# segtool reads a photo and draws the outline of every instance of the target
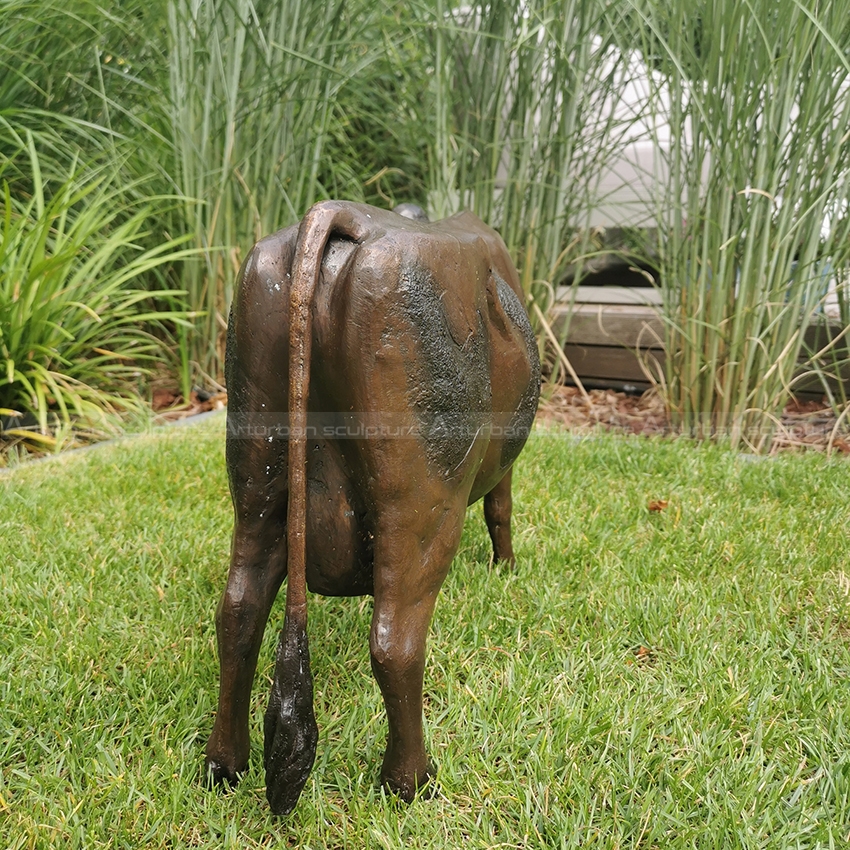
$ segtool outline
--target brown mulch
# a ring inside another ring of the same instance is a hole
[[[676,431],[671,424],[659,393],[653,389],[637,395],[606,389],[589,390],[585,393],[576,387],[559,385],[544,387],[537,418],[542,425],[557,425],[579,433],[587,433],[597,429],[620,433],[642,435],[674,435]],[[792,400],[785,408],[771,446],[771,452],[794,449],[830,450],[850,454],[850,438],[845,428],[837,429],[837,417],[825,399],[817,400]]]
[[[575,386],[545,385],[536,420],[544,426],[555,425],[580,434],[600,430],[642,436],[675,435],[674,431],[659,393],[653,388],[639,395],[607,389],[592,389],[584,392]],[[784,411],[771,448],[771,452],[793,449],[830,450],[850,454],[850,438],[845,427],[838,431],[836,415],[825,399],[795,400],[789,402]],[[208,392],[193,390],[187,403],[176,388],[159,388],[153,392],[152,404],[158,422],[176,421],[204,412],[223,409],[227,403],[227,393],[223,391]]]
[[[223,391],[209,392],[195,389],[191,391],[189,401],[185,400],[178,389],[167,387],[162,387],[154,390],[152,397],[152,408],[156,415],[156,422],[161,423],[179,420],[205,412],[224,409],[227,403],[227,393]]]

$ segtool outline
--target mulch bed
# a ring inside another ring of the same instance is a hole
[[[224,391],[206,391],[195,388],[191,391],[189,400],[185,401],[179,390],[175,388],[156,388],[152,394],[152,409],[156,415],[155,420],[159,424],[184,419],[198,414],[226,408],[228,394]]]
[[[574,386],[545,385],[536,421],[545,426],[557,426],[584,435],[597,430],[644,436],[673,436],[678,432],[671,424],[659,393],[651,389],[639,395],[611,390],[592,389],[585,392]],[[845,428],[839,428],[835,414],[826,401],[822,400],[793,400],[786,406],[771,447],[771,453],[801,449],[850,453],[850,436]],[[227,403],[227,393],[223,391],[207,392],[194,389],[186,402],[176,389],[157,389],[153,394],[152,405],[159,422],[175,421],[208,411],[223,409]]]
[[[676,429],[671,425],[659,393],[651,388],[640,396],[612,390],[589,390],[585,392],[576,387],[559,385],[547,385],[544,389],[536,421],[545,425],[556,425],[578,433],[586,433],[598,430],[649,436],[676,435]],[[785,408],[771,448],[771,453],[801,449],[850,453],[850,437],[844,423],[840,423],[826,401],[822,400],[792,400]]]

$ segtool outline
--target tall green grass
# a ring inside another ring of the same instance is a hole
[[[319,176],[334,172],[325,168],[324,157],[334,115],[334,105],[342,88],[374,59],[373,49],[364,41],[363,30],[372,21],[366,5],[330,0],[316,3],[297,0],[260,4],[239,0],[170,0],[168,7],[168,94],[164,104],[169,122],[162,132],[169,139],[169,179],[185,201],[178,224],[191,232],[202,255],[183,266],[182,281],[193,309],[205,314],[190,340],[184,337],[184,356],[195,360],[204,372],[219,373],[223,362],[223,334],[234,281],[244,252],[259,238],[299,219],[314,202],[329,194]]]
[[[623,128],[614,115],[624,71],[612,51],[612,4],[587,0],[552,3],[545,0],[507,0],[498,4],[476,2],[455,8],[438,1],[434,59],[435,117],[431,171],[433,210],[439,217],[467,207],[498,228],[519,265],[528,297],[545,310],[565,266],[581,258],[590,215],[598,200],[598,178],[620,150]]]
[[[140,113],[160,89],[153,79],[144,79],[153,66],[153,48],[162,32],[164,0],[106,0],[2,0],[0,13],[0,110],[45,110],[58,118],[71,118],[105,126],[122,115]],[[97,140],[91,137],[88,143],[97,146]]]
[[[632,26],[622,27],[624,48],[638,47],[654,71],[647,100],[650,113],[669,123],[670,140],[656,136],[658,194],[656,200],[668,365],[661,379],[671,413],[682,428],[700,437],[717,436],[758,448],[769,444],[776,420],[794,389],[806,327],[818,317],[830,278],[846,269],[850,255],[850,219],[840,214],[850,193],[850,34],[845,3],[798,0],[780,4],[767,0],[702,0],[696,3],[632,2]]]
[[[832,277],[847,284],[850,220],[845,211],[849,167],[848,28],[842,2],[701,0],[690,4],[642,0],[506,0],[460,4],[439,0],[411,3],[283,0],[259,5],[248,0],[6,1],[0,8],[0,113],[20,137],[33,132],[41,170],[69,175],[81,163],[109,163],[111,186],[122,185],[126,204],[115,223],[148,206],[153,214],[133,240],[144,252],[186,237],[196,253],[143,272],[133,286],[151,289],[165,310],[193,316],[192,327],[151,319],[146,331],[174,343],[185,391],[199,376],[220,377],[227,310],[243,253],[257,238],[297,220],[314,201],[331,196],[389,205],[418,200],[437,218],[468,207],[500,230],[519,267],[531,312],[547,336],[546,310],[568,265],[578,270],[594,251],[588,226],[601,202],[600,180],[641,126],[670,128],[656,133],[656,190],[645,211],[657,221],[668,356],[666,370],[656,376],[675,420],[688,432],[765,447],[776,417],[804,369],[833,389],[829,376],[850,354],[846,333],[826,352],[805,350],[802,330],[820,317],[825,289]],[[620,107],[638,56],[652,69],[643,101],[628,110]],[[35,195],[39,176],[17,174],[9,198],[18,215]],[[0,157],[17,157],[19,147],[9,133],[0,135]],[[839,291],[843,328],[850,326],[846,292]]]

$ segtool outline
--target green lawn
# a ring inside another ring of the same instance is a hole
[[[489,547],[479,506],[471,509],[459,555],[442,593],[431,634],[426,680],[428,740],[440,771],[437,797],[404,807],[375,787],[386,731],[380,695],[371,677],[367,644],[371,601],[310,598],[310,626],[320,740],[316,766],[293,815],[273,819],[265,803],[259,746],[275,633],[269,629],[254,698],[252,768],[236,791],[226,795],[204,789],[198,780],[218,689],[212,614],[224,582],[231,517],[223,461],[223,419],[16,469],[0,479],[0,830],[8,848],[85,847],[523,848],[568,847],[626,848],[841,847],[850,842],[850,580],[848,526],[850,483],[846,462],[810,455],[753,461],[707,446],[606,437],[578,442],[563,435],[534,437],[517,465],[515,500],[516,572],[488,566]],[[669,502],[660,513],[647,510],[651,499]]]

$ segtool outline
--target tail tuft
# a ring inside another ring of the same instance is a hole
[[[288,611],[277,649],[273,685],[264,723],[264,762],[266,777],[266,793],[272,812],[277,815],[286,815],[294,809],[314,763],[317,748],[318,732],[313,709],[313,686],[306,629],[306,608],[304,618],[291,617]]]

